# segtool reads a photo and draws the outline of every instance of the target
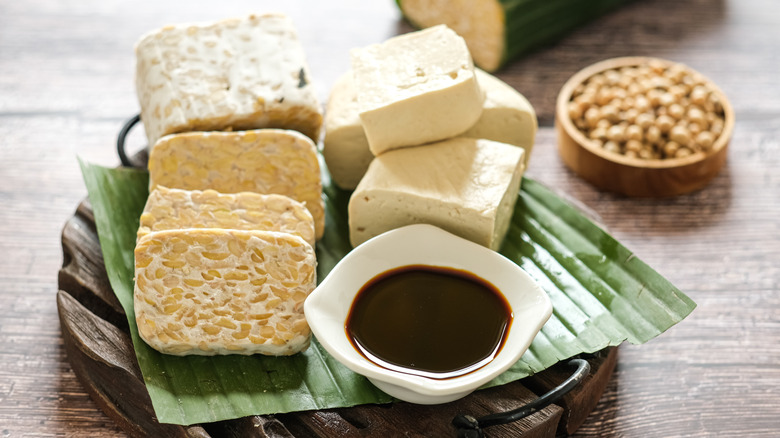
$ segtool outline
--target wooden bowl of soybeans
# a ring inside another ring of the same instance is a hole
[[[705,77],[683,64],[655,58],[641,57],[625,57],[606,60],[587,67],[570,78],[560,91],[556,105],[556,125],[560,155],[564,163],[584,179],[601,189],[633,197],[668,197],[687,193],[703,188],[722,168],[726,161],[728,144],[734,128],[734,115],[732,107],[721,90]]]

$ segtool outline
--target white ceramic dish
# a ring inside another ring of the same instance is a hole
[[[304,310],[311,329],[320,343],[333,357],[353,371],[365,376],[381,390],[401,400],[421,404],[445,403],[465,396],[508,369],[521,357],[552,313],[552,305],[547,295],[525,271],[511,261],[491,250],[430,225],[411,225],[382,234],[358,246],[339,262],[325,279],[305,301]],[[492,284],[503,293],[513,312],[513,319],[504,346],[496,357],[486,365],[470,373],[449,379],[439,380],[397,372],[380,367],[363,357],[351,344],[345,330],[345,323],[352,303],[359,290],[372,278],[391,269],[408,265],[425,265],[454,268],[471,272]]]

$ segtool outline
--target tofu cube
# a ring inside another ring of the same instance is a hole
[[[524,150],[524,163],[527,169],[532,152],[538,127],[538,123],[535,111],[529,101],[520,93],[512,87],[494,76],[476,68],[477,77],[485,95],[482,114],[479,120],[460,136],[464,137],[486,139],[518,146]]]
[[[523,171],[523,149],[510,145],[487,140],[456,138],[428,145],[391,151],[376,157],[370,165],[366,174],[351,196],[348,207],[351,245],[355,246],[384,232],[407,225],[422,223],[434,225],[462,237],[495,250],[499,248],[507,231],[517,198]]]
[[[359,114],[357,96],[351,70],[337,79],[333,87],[326,107],[324,123],[325,135],[323,141],[322,153],[332,179],[335,184],[341,188],[351,190],[355,188],[361,180],[374,156],[370,149]]]
[[[211,189],[203,191],[193,190],[171,189],[158,185],[150,194],[140,217],[140,225],[136,236],[139,239],[152,232],[158,231],[197,228],[215,228],[243,230],[277,231],[297,235],[313,246],[315,245],[315,233],[313,217],[303,204],[283,195],[242,192],[234,194],[223,194]]]
[[[337,79],[332,89],[327,105],[324,122],[325,135],[322,152],[332,178],[336,185],[344,189],[353,190],[361,180],[374,156],[371,152],[359,115],[356,92],[351,70]],[[538,126],[535,112],[529,101],[519,92],[499,79],[479,69],[475,69],[479,84],[485,95],[482,113],[477,122],[460,136],[465,137],[486,139],[518,146],[525,150],[524,161],[527,168],[533,147]]]
[[[395,37],[384,42],[352,51],[352,66],[359,107],[359,113],[372,153],[377,156],[388,150],[442,140],[462,133],[474,124],[480,116],[484,97],[475,76],[472,59],[463,39],[446,26],[442,25]]]
[[[135,250],[134,309],[140,337],[151,347],[161,352],[176,355],[259,354],[274,355],[291,355],[309,347],[311,332],[303,312],[303,302],[316,285],[316,261],[314,249],[301,238],[290,234],[268,231],[206,229],[167,230],[149,233],[139,240]]]

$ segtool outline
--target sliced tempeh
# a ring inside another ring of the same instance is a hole
[[[171,189],[158,185],[150,194],[140,219],[140,225],[137,235],[138,239],[154,231],[170,230],[190,228],[213,228],[286,232],[300,236],[311,245],[315,245],[314,219],[304,205],[286,196],[273,194],[265,195],[249,192],[242,192],[234,194],[223,194],[213,190],[193,190]]]
[[[303,314],[303,302],[316,285],[316,262],[313,248],[300,237],[280,232],[208,229],[187,229],[152,232],[140,239],[135,250],[135,280],[134,307],[140,335],[152,347],[164,353],[178,355],[254,354],[289,355],[305,349],[310,343],[310,330]]]
[[[238,132],[201,132],[169,135],[160,139],[151,151],[149,159],[150,191],[159,186],[192,190],[203,190],[212,189],[222,193],[252,192],[266,194],[278,194],[288,196],[304,204],[314,218],[317,238],[321,237],[324,229],[324,209],[320,168],[314,143],[302,134],[287,130],[264,129]]]

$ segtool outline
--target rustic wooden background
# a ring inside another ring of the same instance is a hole
[[[774,0],[645,0],[633,3],[573,33],[565,39],[508,66],[498,75],[524,93],[538,110],[541,127],[528,174],[593,209],[617,238],[689,295],[700,305],[688,319],[657,339],[641,346],[622,346],[617,370],[600,404],[577,436],[667,437],[672,436],[778,436],[780,432],[780,82],[780,3]],[[60,229],[86,194],[75,156],[115,166],[114,139],[124,119],[138,111],[133,82],[133,43],[142,33],[171,22],[202,21],[266,10],[284,10],[296,21],[322,100],[335,78],[349,67],[348,48],[374,43],[407,29],[391,0],[314,2],[302,0],[281,2],[259,1],[206,2],[134,0],[98,1],[0,0],[0,436],[121,436],[121,432],[89,399],[71,370],[64,351],[56,311],[57,272],[61,264]],[[725,91],[735,107],[737,123],[726,168],[708,187],[698,193],[665,200],[626,199],[597,191],[564,168],[557,155],[552,113],[555,96],[566,79],[580,68],[606,58],[626,55],[650,55],[681,61],[707,75]],[[130,143],[142,147],[141,135],[135,134]]]

